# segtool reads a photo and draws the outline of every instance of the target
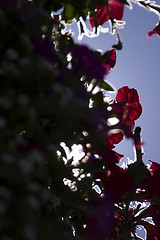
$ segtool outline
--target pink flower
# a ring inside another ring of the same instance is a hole
[[[158,34],[160,37],[160,20],[157,25],[156,25],[154,29],[150,30],[148,33],[148,38],[149,38],[154,34]]]
[[[110,69],[114,67],[116,63],[116,49],[113,49],[109,51],[105,54],[107,54],[106,58],[103,63],[103,66],[105,69],[106,70],[105,75],[109,74],[110,70]]]
[[[97,20],[98,24],[101,25],[102,25],[112,17],[113,18],[117,20],[122,20],[124,7],[124,4],[117,0],[108,0],[108,8],[107,10],[107,6],[103,6],[97,5],[96,8],[95,15],[91,16],[89,20],[90,22],[91,27],[93,28],[95,24],[95,20]]]

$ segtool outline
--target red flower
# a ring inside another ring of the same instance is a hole
[[[156,162],[151,161],[150,170],[152,177],[153,175],[156,170],[160,171],[160,164]]]
[[[158,184],[160,181],[160,164],[156,163],[157,162],[152,162],[150,166],[150,170],[151,176],[149,178],[146,188],[146,197],[147,199],[154,198],[160,198],[160,185]]]
[[[154,34],[158,34],[160,37],[160,20],[157,25],[156,25],[154,29],[150,30],[148,33],[148,38],[149,38]]]
[[[160,227],[160,205],[151,204],[152,218],[153,222],[154,220],[155,225],[159,225]]]
[[[143,218],[152,217],[152,219],[155,225],[160,226],[160,205],[154,204],[152,204],[144,210],[140,215],[141,219]]]
[[[110,115],[116,115],[116,116],[119,120],[120,122],[118,124],[119,127],[118,128],[122,130],[125,136],[129,138],[132,137],[133,137],[133,133],[132,130],[134,126],[134,121],[129,120],[131,119],[126,118],[125,110],[126,106],[126,103],[124,102],[115,102],[109,106],[111,107]]]
[[[123,157],[125,156],[114,151],[109,149],[108,147],[104,152],[101,152],[101,155],[104,161],[104,165],[108,168],[106,169],[113,170],[117,167],[116,163],[119,163],[122,157]]]
[[[130,126],[132,130],[134,126],[134,120],[137,120],[140,116],[142,112],[142,107],[140,103],[139,102],[139,97],[138,92],[133,88],[131,89],[127,86],[123,86],[125,87],[120,88],[116,96],[116,101],[119,102],[124,103],[125,105],[125,110],[123,118],[123,121],[129,126]]]
[[[111,17],[117,20],[122,20],[124,7],[124,4],[117,0],[108,0],[108,8],[107,10],[107,6],[103,6],[97,5],[96,8],[95,15],[91,16],[89,20],[90,22],[91,27],[93,28],[95,24],[95,19],[96,19],[99,25],[103,25],[106,21],[108,21],[110,17]]]
[[[107,56],[105,60],[104,61],[103,66],[105,69],[106,70],[105,75],[109,74],[110,70],[110,69],[114,67],[116,63],[116,49],[113,49],[109,51],[106,53]]]
[[[116,146],[113,144],[117,144],[123,140],[124,135],[122,131],[120,131],[116,133],[112,133],[108,139],[107,138],[106,143],[110,149],[112,149]]]
[[[117,166],[115,166],[114,170],[108,172],[108,174],[102,173],[97,173],[96,177],[100,179],[101,179],[102,182],[104,186],[105,192],[111,191],[112,189],[113,193],[114,201],[117,202],[121,202],[122,200],[122,194],[126,192],[128,192],[134,189],[135,185],[135,183],[131,175],[125,170],[124,169]]]
[[[60,19],[60,15],[58,14],[54,14],[56,15],[52,15],[53,19],[61,20]]]

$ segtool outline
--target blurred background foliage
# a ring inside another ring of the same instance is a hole
[[[21,0],[0,1],[0,29],[1,33],[0,42],[0,156],[0,240],[13,240],[76,239],[84,239],[84,233],[89,197],[95,198],[98,194],[92,187],[94,180],[86,174],[94,168],[88,163],[80,165],[78,176],[74,176],[73,171],[75,167],[72,163],[72,157],[68,162],[65,150],[61,145],[62,141],[69,149],[74,144],[80,144],[84,136],[84,130],[93,141],[102,145],[97,132],[98,120],[94,119],[94,110],[88,107],[92,93],[86,91],[86,85],[91,82],[92,76],[85,76],[85,81],[79,81],[84,74],[77,70],[76,63],[73,57],[71,62],[66,59],[71,47],[76,47],[69,32],[63,32],[64,25],[57,20],[51,17],[51,11],[65,7],[62,16],[65,21],[69,21],[75,16],[77,20],[81,15],[85,19],[89,9],[91,10],[95,8],[94,2],[88,1],[63,1],[58,1],[36,0],[31,1]],[[95,104],[97,108],[107,109],[102,99]],[[69,182],[64,185],[64,179]]]

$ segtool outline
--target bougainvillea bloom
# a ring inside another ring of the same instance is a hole
[[[112,193],[111,191],[102,195],[96,200],[92,200],[91,202],[91,206],[89,210],[89,215],[87,219],[87,230],[88,240],[102,240],[106,239],[107,234],[112,232],[115,226],[114,211],[113,213],[114,203]]]
[[[150,30],[148,33],[148,38],[149,38],[154,34],[158,34],[160,37],[160,20],[157,25],[156,25],[154,29]]]
[[[125,120],[129,122],[129,121],[133,122],[133,121],[138,119],[140,116],[142,112],[142,107],[140,103],[139,102],[139,96],[137,91],[133,88],[130,89],[128,86],[124,86],[118,90],[118,92],[116,96],[116,100],[117,102],[121,102],[125,104],[125,113],[123,117],[124,122]]]
[[[117,20],[122,20],[124,8],[124,4],[117,0],[108,0],[108,8],[107,10],[107,6],[103,6],[97,5],[96,8],[95,15],[90,17],[90,19],[89,19],[91,27],[93,28],[95,24],[95,19],[96,19],[99,25],[103,25],[106,21],[108,21],[110,17],[111,17]]]
[[[110,71],[110,69],[114,67],[116,63],[116,49],[113,49],[107,52],[107,56],[105,60],[104,61],[103,66],[105,69],[106,70],[105,75],[107,75]]]

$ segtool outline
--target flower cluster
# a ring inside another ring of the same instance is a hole
[[[122,141],[124,137],[124,134],[129,133],[131,138],[135,139],[133,131],[134,126],[135,122],[140,116],[142,112],[142,107],[139,101],[139,97],[138,92],[134,89],[126,86],[119,89],[117,93],[115,102],[109,105],[112,109],[110,113],[107,114],[108,118],[114,113],[117,117],[119,119],[119,123],[114,127],[114,131],[107,131],[107,135],[103,133],[102,135],[102,139],[105,143],[104,147],[98,146],[90,140],[82,141],[84,155],[80,162],[86,161],[86,158],[91,167],[94,170],[92,175],[95,181],[100,180],[103,186],[104,194],[112,194],[112,198],[114,203],[123,205],[127,196],[132,196],[137,186],[133,174],[129,171],[119,166],[121,159],[124,156],[114,151],[115,145]],[[106,220],[93,212],[88,219],[88,224],[87,233],[90,239],[99,239],[103,240],[107,238],[108,235],[107,228],[104,227],[103,231],[95,227],[95,224],[101,221],[101,229],[105,224]],[[110,217],[110,221],[118,224],[122,222],[122,219],[120,219],[118,210],[114,209]],[[118,237],[121,232],[117,224],[112,231],[117,231],[114,233]],[[136,227],[131,225],[128,234],[130,235],[131,232],[135,232]],[[131,209],[129,213],[132,222],[134,218],[134,215]],[[125,215],[123,220],[126,225],[127,219]],[[106,235],[102,237],[102,232]],[[114,211],[114,222],[113,219],[113,213]],[[97,201],[101,202],[101,198]],[[103,137],[107,136],[105,140]],[[105,132],[104,126],[103,131]]]

